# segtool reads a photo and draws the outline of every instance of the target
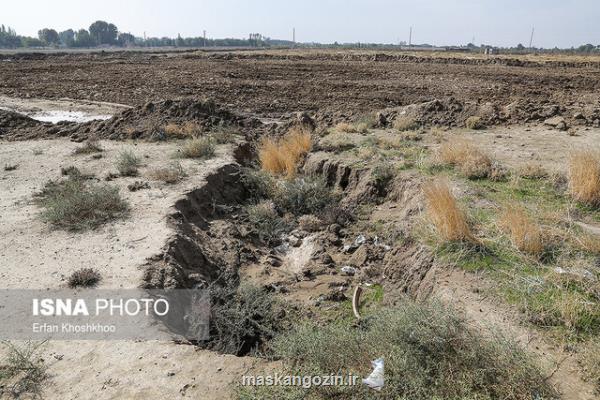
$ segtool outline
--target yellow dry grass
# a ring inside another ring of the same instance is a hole
[[[345,122],[340,123],[335,126],[335,131],[345,133],[367,133],[369,128],[367,124],[365,123],[361,123],[353,124]]]
[[[441,145],[438,154],[441,161],[446,164],[458,167],[465,176],[472,179],[488,177],[492,171],[493,162],[490,156],[489,156],[479,148],[471,142],[463,139],[452,139]]]
[[[165,133],[170,137],[177,138],[186,138],[195,137],[199,135],[202,131],[201,127],[197,124],[191,121],[188,121],[182,124],[170,123],[166,124],[163,128]]]
[[[527,214],[522,208],[518,207],[505,208],[500,220],[500,225],[504,231],[508,233],[514,246],[521,252],[538,257],[544,252],[543,235],[541,227],[531,218]]]
[[[464,241],[475,242],[476,240],[472,234],[465,215],[458,205],[456,199],[452,193],[447,183],[441,180],[435,180],[425,185],[423,189],[427,205],[427,212],[430,219],[441,238],[445,241]]]
[[[576,151],[571,154],[569,165],[569,188],[571,196],[577,201],[593,206],[600,206],[600,151],[582,150]]]
[[[398,116],[393,122],[393,128],[401,132],[409,131],[418,129],[419,128],[419,124],[414,118],[405,116]]]
[[[519,168],[518,172],[518,176],[523,178],[532,179],[539,179],[543,178],[548,177],[549,173],[546,170],[540,163],[534,162],[528,162]]]
[[[259,158],[261,163],[262,169],[276,175],[284,175],[291,178],[295,176],[297,172],[297,167],[301,158],[309,152],[312,147],[312,138],[309,132],[301,128],[293,128],[280,140],[264,139],[259,149]]]

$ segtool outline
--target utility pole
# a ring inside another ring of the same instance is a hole
[[[532,29],[529,45],[529,49],[532,49],[533,40],[535,31],[535,27],[532,28]]]
[[[203,47],[206,47],[206,30],[203,30]]]
[[[412,32],[413,28],[411,25],[409,35],[409,47],[412,47]]]
[[[293,31],[293,42],[295,45],[296,41],[296,30],[294,26]]]

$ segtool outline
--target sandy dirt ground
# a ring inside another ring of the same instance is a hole
[[[600,129],[594,128],[581,128],[576,130],[575,136],[570,136],[565,132],[538,125],[530,126],[510,126],[478,131],[456,130],[451,131],[449,137],[455,137],[470,140],[504,165],[511,168],[517,168],[529,163],[538,163],[544,166],[548,171],[558,171],[566,173],[570,153],[574,150],[600,150]],[[425,143],[435,148],[437,147],[436,138],[430,135],[424,135]]]
[[[225,147],[218,148],[218,157],[204,162],[185,160],[180,161],[189,176],[183,182],[168,186],[145,177],[150,169],[174,162],[171,158],[176,151],[177,144],[103,142],[103,158],[96,160],[89,155],[73,156],[72,151],[78,144],[63,140],[50,140],[13,143],[0,142],[0,164],[18,165],[17,170],[0,172],[0,284],[2,288],[42,288],[57,289],[65,284],[65,276],[82,267],[95,267],[103,277],[99,288],[135,288],[141,283],[142,271],[140,267],[148,257],[158,254],[171,233],[164,220],[176,199],[191,190],[202,186],[205,177],[217,168],[232,161],[231,150]],[[262,361],[197,350],[192,346],[160,342],[99,342],[95,341],[65,342],[54,341],[46,344],[44,350],[45,360],[49,367],[49,379],[44,385],[44,397],[51,399],[127,399],[193,398],[218,399],[227,397],[231,382],[239,382],[243,373]],[[39,209],[32,201],[32,196],[46,181],[60,177],[60,167],[75,165],[83,172],[92,173],[101,178],[114,170],[114,161],[121,150],[131,150],[141,158],[146,165],[140,169],[140,177],[116,179],[110,183],[118,186],[122,195],[130,202],[132,210],[129,218],[103,226],[94,231],[73,233],[52,229],[38,219]],[[151,189],[129,192],[125,186],[137,180],[149,180]]]

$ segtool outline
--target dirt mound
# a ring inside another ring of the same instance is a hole
[[[60,137],[69,137],[75,141],[82,141],[93,135],[100,138],[116,140],[131,139],[163,140],[167,138],[164,127],[168,124],[177,124],[192,123],[197,133],[207,132],[216,127],[232,127],[249,134],[258,128],[270,128],[254,117],[237,114],[218,106],[212,101],[205,101],[194,99],[183,99],[181,100],[165,100],[157,102],[149,102],[144,105],[125,110],[105,121],[93,121],[79,124],[71,122],[61,122],[57,124],[43,123],[17,113],[0,110],[0,136],[9,140],[21,140]]]

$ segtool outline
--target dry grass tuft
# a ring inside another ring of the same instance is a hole
[[[99,139],[95,136],[90,136],[83,146],[74,149],[73,153],[74,155],[85,154],[91,154],[101,152],[103,151]]]
[[[261,163],[262,169],[273,174],[281,175],[285,175],[290,178],[295,176],[297,172],[297,166],[301,158],[309,152],[312,147],[312,139],[311,135],[308,131],[301,128],[292,128],[284,137],[279,140],[267,139],[263,141],[259,149],[259,158]]]
[[[437,230],[443,240],[452,242],[461,241],[475,242],[476,240],[472,234],[465,215],[459,207],[455,198],[446,182],[440,180],[436,180],[425,185],[423,189],[427,204],[427,212],[431,221]]]
[[[166,135],[171,138],[194,138],[199,136],[202,132],[202,128],[196,123],[189,121],[182,124],[171,123],[164,125],[163,129]]]
[[[201,138],[196,138],[188,140],[181,146],[179,150],[179,154],[182,158],[203,159],[208,159],[214,156],[216,150],[214,142],[212,138],[208,137]]]
[[[540,163],[530,162],[521,167],[518,171],[518,176],[523,178],[530,179],[540,179],[548,177],[549,175],[548,173]]]
[[[541,256],[544,250],[543,237],[542,230],[538,224],[530,218],[522,208],[510,207],[512,208],[506,208],[501,217],[500,222],[502,229],[509,233],[513,245],[522,252],[537,257]]]
[[[418,123],[414,118],[410,117],[402,116],[404,117],[398,117],[394,120],[393,124],[393,128],[397,130],[402,132],[415,130],[419,128],[419,124]]]
[[[467,128],[473,130],[477,130],[484,129],[485,125],[482,120],[481,117],[475,116],[470,116],[465,122],[465,124]]]
[[[569,189],[572,197],[577,201],[593,206],[600,206],[600,153],[596,151],[584,150],[571,153],[569,167]]]
[[[184,170],[180,163],[174,163],[168,166],[157,168],[150,171],[149,176],[154,180],[161,181],[167,184],[173,184],[181,181],[186,175]]]
[[[361,123],[353,124],[345,122],[340,123],[335,126],[335,131],[339,132],[348,133],[367,133],[369,128],[368,124],[366,123]]]
[[[472,143],[466,140],[458,139],[449,141],[441,145],[438,155],[441,161],[446,164],[458,167],[463,175],[470,179],[478,179],[488,177],[491,175],[493,167],[493,159]]]

